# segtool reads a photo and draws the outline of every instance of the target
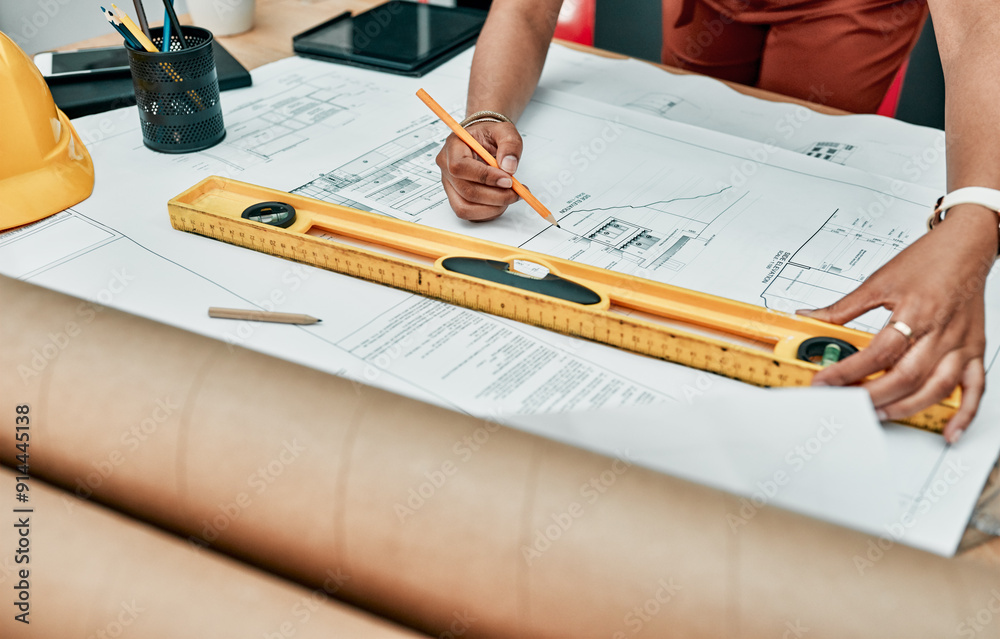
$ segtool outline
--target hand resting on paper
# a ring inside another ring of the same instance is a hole
[[[829,307],[800,313],[837,324],[847,323],[879,305],[892,312],[892,320],[875,336],[868,348],[817,373],[812,384],[837,386],[859,384],[868,390],[881,419],[898,419],[913,414],[949,396],[957,384],[962,388],[962,404],[943,432],[948,442],[955,443],[977,413],[985,384],[984,353],[985,348],[984,287],[997,252],[996,214],[980,206],[956,207],[949,218],[882,267],[854,291]],[[900,320],[913,331],[909,338],[891,324]],[[886,374],[865,382],[867,376],[886,369]]]

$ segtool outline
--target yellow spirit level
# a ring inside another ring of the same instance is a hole
[[[209,177],[171,200],[167,208],[174,228],[496,315],[726,376],[760,386],[809,386],[829,343],[836,344],[844,357],[869,344],[872,334],[545,255],[300,196],[219,177]],[[951,397],[902,421],[909,425],[940,432],[958,407],[958,389]]]

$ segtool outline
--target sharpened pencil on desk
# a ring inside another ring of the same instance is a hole
[[[488,164],[495,168],[499,168],[497,160],[440,105],[423,89],[419,89],[416,94],[453,132]],[[558,228],[561,228],[552,213],[521,183],[511,175],[513,190],[543,218]]]
[[[293,324],[306,325],[318,323],[323,320],[304,314],[287,313],[214,307],[210,307],[208,311],[209,317],[215,318]]]

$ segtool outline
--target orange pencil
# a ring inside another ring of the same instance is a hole
[[[416,94],[455,134],[492,167],[499,168],[496,159],[470,134],[442,107],[421,88]],[[522,184],[512,176],[513,190],[542,217],[553,225],[560,227],[552,213]]]

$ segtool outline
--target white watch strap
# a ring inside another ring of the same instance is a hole
[[[941,214],[942,219],[945,211],[954,206],[962,204],[977,204],[1000,213],[1000,190],[983,187],[964,187],[956,190],[946,195],[940,202],[936,208]]]
[[[998,228],[1000,234],[1000,190],[983,187],[964,187],[956,190],[939,199],[933,212],[927,220],[927,227],[929,231],[945,219],[945,214],[948,209],[961,204],[974,204],[982,206],[993,211],[997,214]],[[1000,248],[998,248],[998,253],[997,259],[1000,259]],[[1000,246],[1000,240],[998,240],[998,247]]]

